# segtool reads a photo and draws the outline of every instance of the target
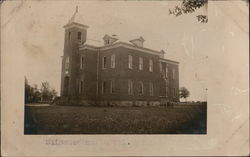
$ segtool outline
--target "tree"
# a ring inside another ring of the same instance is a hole
[[[186,101],[187,101],[187,97],[189,97],[190,93],[187,88],[183,87],[181,87],[179,91],[180,98],[184,98],[185,100]]]
[[[26,77],[25,78],[25,103],[29,103],[31,98],[31,87],[28,83],[28,81]]]
[[[193,13],[194,12],[198,9],[202,7],[207,7],[208,3],[208,0],[183,0],[180,6],[175,6],[175,8],[173,9],[169,9],[169,14],[174,14],[172,15],[179,16],[185,14]],[[202,23],[207,23],[208,21],[208,19],[207,15],[198,15],[196,16],[198,21]],[[249,5],[249,0],[241,0],[245,2],[248,7]]]
[[[41,87],[39,90],[38,87],[36,84],[33,86],[31,86],[28,82],[28,80],[25,76],[25,104],[30,103],[37,103],[42,101],[46,102],[50,102],[56,98],[57,96],[57,91],[55,89],[51,88],[48,82],[46,81],[41,83]]]
[[[53,100],[57,97],[57,91],[55,89],[51,89],[50,94],[51,92],[51,96]]]
[[[174,14],[172,15],[179,16],[185,14],[193,13],[194,12],[198,9],[202,7],[203,7],[208,4],[208,0],[183,0],[180,6],[175,6],[175,8],[173,9],[169,9],[169,14]],[[208,18],[207,15],[198,15],[197,17],[198,21],[202,23],[206,23],[208,22]]]
[[[46,81],[44,82],[42,82],[41,85],[41,89],[40,89],[42,101],[49,101],[50,99],[50,86],[48,82]]]
[[[57,93],[55,89],[52,89],[47,81],[43,82],[42,82],[40,91],[41,93],[42,102],[43,101],[47,101],[45,102],[52,101],[57,95]]]
[[[40,96],[41,94],[37,87],[37,85],[32,86],[28,83],[28,79],[25,77],[25,104],[30,103],[36,103],[40,101]]]
[[[41,94],[38,88],[38,87],[36,83],[33,87],[33,102],[39,102],[41,99]]]

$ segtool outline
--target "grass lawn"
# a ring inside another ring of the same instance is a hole
[[[25,134],[169,134],[206,134],[206,105],[191,105],[193,106],[168,108],[164,107],[90,107],[68,106],[25,106]]]

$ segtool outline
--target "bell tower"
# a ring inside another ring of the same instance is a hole
[[[64,27],[65,31],[64,40],[64,50],[62,58],[62,64],[61,85],[61,96],[72,96],[76,95],[76,80],[78,68],[77,66],[77,62],[79,58],[79,54],[78,53],[79,49],[79,45],[83,45],[86,41],[87,35],[87,28],[89,27],[83,24],[84,23],[81,16],[78,12],[78,6],[76,6],[76,8],[75,12],[68,22]]]

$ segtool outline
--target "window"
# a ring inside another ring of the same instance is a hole
[[[160,73],[161,72],[163,71],[162,67],[162,63],[160,61],[159,65],[160,69]]]
[[[105,45],[107,45],[111,42],[109,40],[105,40]]]
[[[106,93],[107,88],[107,84],[104,80],[102,83],[102,94]]]
[[[134,68],[132,66],[133,62],[133,58],[130,54],[128,57],[128,68],[130,69]]]
[[[168,66],[166,64],[165,73],[165,77],[168,78]]]
[[[80,40],[81,40],[82,34],[82,32],[78,32],[77,35],[77,39]]]
[[[128,95],[133,95],[133,82],[130,80],[128,80]]]
[[[114,80],[111,80],[110,85],[110,93],[114,93],[115,91],[115,85]]]
[[[153,72],[153,62],[151,58],[149,61],[149,71],[152,72]]]
[[[83,80],[80,80],[79,83],[79,88],[78,86],[79,94],[83,93],[84,88],[84,84]]]
[[[176,94],[176,88],[173,88],[173,95],[175,98]]]
[[[69,32],[68,35],[68,40],[71,40],[71,32]]]
[[[67,56],[65,62],[65,69],[68,70],[69,68],[69,56]]]
[[[167,85],[166,87],[166,97],[170,96],[169,95],[169,89]]]
[[[153,83],[150,82],[149,84],[149,88],[150,96],[153,96],[153,89],[154,91],[153,87]]]
[[[111,68],[115,68],[115,55],[113,55],[115,54],[111,55]]]
[[[172,76],[174,80],[175,78],[176,73],[174,67],[172,70]]]
[[[83,69],[84,65],[84,56],[81,56],[80,59],[80,69]]]
[[[143,83],[141,82],[139,82],[139,91],[138,89],[139,94],[143,94]]]
[[[143,70],[143,58],[141,57],[139,57],[139,70]]]
[[[103,69],[106,69],[107,67],[107,58],[105,57],[103,57],[103,60],[102,65]]]

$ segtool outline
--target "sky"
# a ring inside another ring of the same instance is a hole
[[[9,1],[2,4],[2,18],[1,25],[3,29],[2,35],[6,42],[13,43],[5,46],[6,50],[10,53],[24,56],[25,75],[30,84],[40,86],[41,82],[48,81],[52,87],[60,92],[61,57],[63,54],[64,30],[63,26],[67,23],[75,11],[75,7],[79,5],[79,13],[83,18],[84,24],[89,26],[88,31],[87,40],[95,45],[101,45],[104,34],[117,34],[122,41],[128,41],[142,35],[145,40],[144,47],[156,50],[162,50],[166,51],[165,58],[180,61],[179,70],[180,87],[185,86],[190,92],[189,101],[203,101],[208,99],[212,96],[215,101],[219,102],[226,96],[243,92],[248,90],[248,51],[249,47],[248,43],[249,39],[248,22],[248,7],[245,2],[239,1],[209,1],[207,11],[203,8],[192,14],[176,17],[169,14],[169,10],[181,2],[177,1],[76,1]],[[195,17],[200,13],[206,13],[208,16],[208,23],[199,23]],[[223,95],[220,93],[227,93]]]

